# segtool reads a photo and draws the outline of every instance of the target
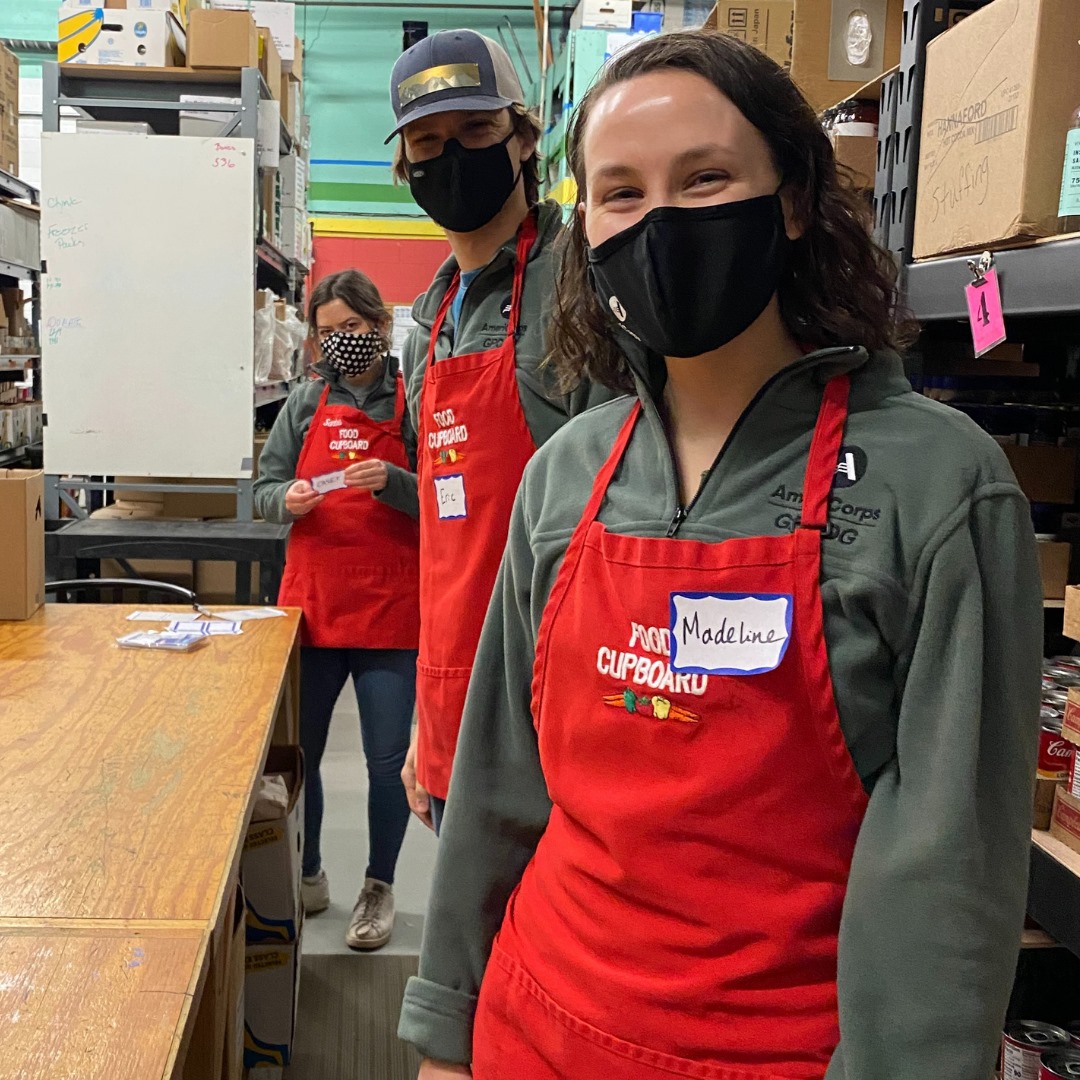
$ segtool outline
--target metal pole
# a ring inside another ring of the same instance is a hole
[[[550,0],[544,0],[543,9],[543,23],[541,49],[540,107],[541,131],[541,139],[547,134],[548,125],[547,120],[547,80],[549,49]]]

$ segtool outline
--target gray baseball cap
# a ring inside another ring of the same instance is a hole
[[[474,31],[462,29],[439,32],[418,42],[403,53],[394,65],[390,82],[391,99],[397,124],[385,141],[389,143],[410,122],[426,116],[456,110],[493,111],[524,104],[524,96],[518,76],[506,51],[495,41]]]

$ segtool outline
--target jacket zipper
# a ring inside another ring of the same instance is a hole
[[[702,478],[696,493],[689,504],[684,507],[677,502],[676,512],[672,518],[666,536],[670,539],[676,537],[682,525],[695,507],[708,483],[740,429],[749,415],[771,389],[776,382],[792,372],[790,367],[778,372],[768,379],[755,394],[733,426],[727,439]],[[677,466],[669,443],[668,452],[674,478],[676,493],[678,490],[678,479]],[[849,347],[849,351],[854,351],[855,347]]]

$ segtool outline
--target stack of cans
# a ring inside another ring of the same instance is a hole
[[[1039,778],[1060,781],[1068,781],[1072,770],[1073,746],[1062,737],[1062,724],[1071,688],[1080,688],[1080,658],[1059,656],[1044,660],[1042,682],[1042,701],[1040,715],[1040,739],[1038,773]]]
[[[1002,1080],[1045,1080],[1041,1072],[1044,1059],[1057,1054],[1068,1052],[1073,1043],[1069,1032],[1063,1028],[1037,1021],[1023,1020],[1010,1025],[1004,1032],[1002,1052]]]

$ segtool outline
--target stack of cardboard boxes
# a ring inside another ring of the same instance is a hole
[[[41,471],[23,470],[0,470],[0,552],[4,552],[0,564],[0,620],[24,620],[30,618],[44,602],[44,476]]]
[[[14,54],[0,45],[0,170],[15,176],[19,174],[19,63]]]
[[[1052,835],[1076,852],[1080,853],[1080,764],[1077,760],[1080,753],[1080,687],[1068,690],[1068,699],[1062,725],[1062,738],[1073,747],[1070,775],[1067,782],[1056,785],[1050,831]],[[1080,642],[1080,587],[1073,586],[1067,589],[1063,631],[1065,636]]]

